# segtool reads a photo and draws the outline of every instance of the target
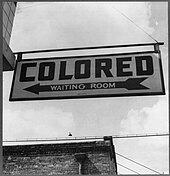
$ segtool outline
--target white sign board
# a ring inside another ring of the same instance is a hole
[[[158,53],[154,52],[144,52],[140,53],[114,54],[85,56],[77,56],[52,58],[30,59],[24,59],[17,62],[14,74],[10,97],[10,101],[25,100],[59,99],[72,98],[102,97],[127,96],[150,95],[161,95],[165,94],[162,69],[161,64],[161,60]]]

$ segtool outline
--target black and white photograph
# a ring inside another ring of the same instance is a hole
[[[169,93],[168,28],[168,1],[43,1],[2,1],[2,8],[2,112],[2,131],[2,175],[108,175],[169,175]]]

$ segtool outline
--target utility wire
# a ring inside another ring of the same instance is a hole
[[[118,153],[115,153],[118,155],[132,162],[145,168],[158,174],[161,175],[161,173],[150,168],[146,166],[135,161],[129,158],[122,155]]]
[[[115,7],[113,6],[109,6],[114,9],[127,19],[131,22],[137,27],[141,30],[147,35],[151,38],[157,43],[159,42],[154,38],[147,32],[142,28],[138,25],[126,15]],[[36,4],[28,6],[22,7],[18,9],[18,13],[21,13],[19,11],[23,9],[29,8],[37,6],[45,5],[49,3],[44,3],[46,4]]]
[[[154,38],[147,32],[142,28],[138,25],[125,14],[119,10],[115,7],[113,6],[109,6],[114,9],[127,19],[131,22],[137,27],[141,30],[147,35],[151,38],[157,43],[159,42]],[[19,8],[18,10],[23,10],[21,9],[29,8],[33,7],[38,6],[49,4],[50,3],[47,3],[43,4],[34,4],[32,5]]]
[[[114,9],[127,19],[131,22],[137,27],[141,30],[151,38],[157,43],[159,42],[154,38],[147,32],[142,28],[138,25],[126,15],[122,12],[113,6],[109,6]]]
[[[16,12],[19,13],[23,13],[22,9],[25,9],[34,7],[44,5],[49,5],[49,3],[45,3],[41,4],[34,4],[29,6],[19,7],[18,7]]]
[[[117,165],[119,165],[124,168],[126,168],[126,169],[135,173],[139,175],[141,175],[139,173],[125,166],[121,164],[117,163]]]
[[[40,4],[35,4],[28,6],[19,7],[19,11],[21,9],[31,8],[37,6],[45,5],[49,5],[49,3],[42,3]]]

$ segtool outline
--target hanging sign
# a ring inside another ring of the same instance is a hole
[[[16,63],[10,97],[10,101],[25,100],[57,99],[74,98],[106,97],[111,97],[147,95],[160,95],[165,94],[164,87],[162,70],[160,56],[157,52],[144,52],[142,53],[113,54],[101,55],[83,56],[79,56],[33,59],[24,59]]]

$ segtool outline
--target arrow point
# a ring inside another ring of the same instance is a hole
[[[139,90],[142,89],[140,90],[145,89],[149,89],[149,88],[141,84],[146,78],[147,80],[147,77],[143,77],[145,78],[130,78],[127,80],[126,81],[126,86],[128,90],[136,90],[137,89]]]
[[[25,90],[32,93],[39,95],[39,91],[40,83],[36,84],[32,86],[28,87],[23,90]]]

